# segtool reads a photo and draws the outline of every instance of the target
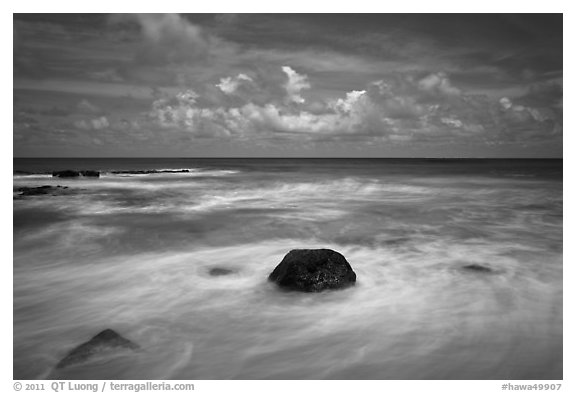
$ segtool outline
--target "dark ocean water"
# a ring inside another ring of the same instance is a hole
[[[124,379],[562,379],[562,160],[232,159],[14,159],[13,187],[51,185],[69,186],[65,196],[14,196],[14,379],[90,378]],[[341,291],[307,294],[280,292],[265,279],[288,251],[295,248],[331,248],[344,254],[358,275],[357,286]],[[54,366],[71,349],[106,328],[112,328],[141,346],[143,351],[100,356],[77,367],[54,371]],[[51,170],[92,169],[104,172],[100,178],[61,179],[50,176]],[[146,170],[150,169],[190,169],[189,173],[111,174],[111,170]],[[466,270],[463,266],[476,263],[493,268],[493,274]],[[211,276],[208,272],[215,267],[233,270],[228,276]]]

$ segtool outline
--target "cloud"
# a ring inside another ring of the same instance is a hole
[[[259,74],[250,77],[250,81],[238,74],[233,77],[222,77],[219,84],[226,86],[237,80],[239,84],[230,96],[212,82],[209,86],[215,94],[208,100],[201,84],[197,89],[156,88],[146,110],[138,106],[108,118],[90,97],[70,102],[67,115],[61,116],[50,115],[46,110],[27,111],[21,108],[14,114],[15,133],[24,138],[32,132],[41,137],[34,124],[52,123],[53,135],[59,135],[57,129],[68,129],[80,138],[87,138],[96,130],[101,140],[148,141],[165,144],[170,140],[182,145],[182,150],[189,143],[217,143],[221,139],[224,143],[278,146],[284,142],[291,146],[314,144],[318,146],[325,142],[362,143],[378,146],[389,145],[458,143],[484,145],[536,142],[562,139],[562,130],[557,108],[527,105],[528,97],[501,97],[497,99],[480,95],[471,95],[457,87],[461,94],[447,98],[442,91],[424,91],[419,83],[422,79],[410,74],[397,74],[380,78],[354,89],[322,99],[310,92],[310,100],[297,105],[287,100],[284,75],[282,68],[278,66],[275,74],[267,78]],[[267,98],[263,99],[262,89],[268,89]],[[106,114],[111,105],[107,104]]]
[[[150,41],[159,43],[167,40],[186,41],[184,42],[194,43],[199,46],[205,45],[205,39],[200,28],[188,22],[181,16],[177,14],[137,14],[135,16],[141,26],[143,35]]]
[[[89,131],[106,130],[98,135],[146,140],[174,140],[180,138],[187,143],[199,139],[219,139],[257,144],[263,141],[285,141],[306,143],[340,141],[395,145],[411,143],[441,144],[451,142],[484,144],[553,140],[561,138],[562,127],[561,108],[554,106],[560,98],[557,87],[549,86],[527,89],[528,95],[493,98],[485,95],[471,94],[450,82],[448,73],[430,74],[422,78],[420,73],[396,73],[384,76],[346,91],[320,95],[313,90],[309,91],[309,100],[304,101],[302,94],[303,89],[312,89],[308,76],[296,72],[291,66],[263,67],[253,74],[237,73],[189,88],[162,87],[153,89],[150,102],[142,99],[136,104],[107,117],[112,105],[107,102],[106,113],[93,102],[104,102],[99,98],[90,96],[74,101],[68,98],[65,113],[59,116],[51,114],[45,105],[29,108],[20,107],[14,117],[15,126],[24,132],[39,124],[51,122],[55,130],[73,125],[78,134],[90,135]],[[542,91],[552,100],[546,107],[544,100],[538,100]],[[119,109],[122,100],[115,103]]]
[[[52,16],[16,15],[14,21],[14,94],[23,97],[24,103],[14,103],[14,135],[34,135],[38,140],[56,138],[63,130],[90,141],[97,133],[99,141],[150,139],[152,146],[165,146],[168,141],[178,141],[186,150],[186,143],[196,143],[195,138],[226,138],[232,147],[238,139],[256,143],[261,140],[302,142],[347,140],[379,146],[411,142],[411,146],[449,142],[478,146],[489,143],[542,141],[561,148],[563,102],[561,57],[561,28],[553,37],[539,34],[548,44],[540,45],[524,34],[496,34],[493,23],[471,20],[466,24],[479,39],[451,40],[445,32],[454,30],[431,20],[391,18],[391,23],[382,23],[382,18],[321,16],[219,15],[59,15]],[[352,20],[350,33],[342,33],[341,22]],[[453,26],[461,27],[461,16],[452,18]],[[543,29],[538,23],[529,23],[536,31]],[[150,94],[153,87],[158,87],[158,94]],[[533,48],[519,53],[519,47]]]
[[[425,91],[450,96],[456,96],[461,93],[460,89],[453,86],[445,73],[440,72],[438,73],[434,73],[427,76],[420,80],[418,83],[419,88]]]
[[[196,56],[200,57],[206,54],[210,45],[210,38],[203,31],[200,27],[188,22],[185,18],[177,14],[115,14],[110,17],[113,24],[134,23],[139,27],[145,45],[141,48],[140,57],[153,62],[164,61],[176,62],[186,60]]]
[[[109,17],[110,24],[115,32],[114,37],[122,37],[126,44],[121,46],[126,49],[128,59],[115,67],[120,77],[133,83],[161,86],[198,87],[198,84],[213,83],[215,77],[234,74],[238,70],[247,68],[243,64],[260,64],[260,60],[244,58],[241,45],[214,35],[215,31],[191,21],[192,17],[176,14],[115,14]],[[116,78],[114,74],[107,74],[100,77]]]
[[[97,106],[85,99],[82,99],[76,106],[77,111],[81,113],[88,114],[98,114],[102,112],[102,110]]]
[[[499,102],[500,104],[504,110],[508,110],[508,109],[512,108],[513,105],[510,99],[506,97],[504,97],[499,100]]]
[[[237,45],[232,42],[224,40],[212,34],[198,24],[193,23],[184,16],[177,14],[115,14],[110,17],[110,23],[126,33],[137,45],[133,48],[134,52],[132,66],[129,72],[124,72],[123,76],[144,81],[156,80],[162,83],[168,81],[180,84],[188,84],[197,79],[198,73],[192,77],[191,72],[202,73],[210,73],[215,69],[227,64],[237,56]],[[132,34],[135,26],[138,32],[137,37]]]
[[[305,89],[309,89],[311,86],[306,75],[299,74],[290,67],[288,66],[283,66],[282,71],[288,76],[288,80],[284,86],[286,90],[287,96],[288,101],[300,104],[304,103],[305,99],[300,95],[301,91]]]
[[[94,71],[89,73],[89,77],[96,80],[104,82],[123,82],[124,78],[119,74],[118,70],[112,68],[108,68],[100,71]]]
[[[233,120],[233,113],[220,108],[213,109],[209,108],[202,108],[197,105],[198,94],[192,90],[186,90],[174,94],[164,93],[152,103],[152,108],[148,114],[148,118],[156,125],[164,129],[173,129],[185,131],[200,137],[229,137],[234,130],[241,130]]]
[[[226,94],[230,95],[235,93],[239,86],[244,82],[253,82],[252,78],[246,75],[241,73],[234,77],[226,77],[220,79],[220,83],[216,85],[220,90]]]
[[[160,128],[185,131],[197,137],[212,138],[256,138],[274,135],[278,138],[292,138],[296,135],[304,141],[349,138],[405,143],[417,140],[442,142],[456,138],[482,141],[514,139],[518,134],[515,130],[533,130],[522,135],[533,137],[541,135],[538,124],[554,118],[537,108],[513,104],[510,99],[505,97],[494,103],[488,97],[467,95],[451,84],[447,75],[443,73],[431,74],[421,79],[406,75],[397,75],[387,79],[381,79],[368,84],[365,89],[348,91],[344,96],[329,99],[321,106],[317,101],[307,104],[301,96],[301,90],[311,87],[307,77],[296,73],[292,68],[285,66],[281,70],[289,76],[289,81],[283,85],[289,99],[259,104],[250,100],[249,94],[240,101],[211,102],[207,107],[199,94],[189,90],[160,96],[154,102],[148,117]],[[240,76],[222,78],[218,87],[224,92],[234,93],[248,79]],[[292,106],[295,101],[299,107]]]
[[[271,130],[278,132],[298,133],[311,136],[315,134],[323,134],[333,130],[335,131],[341,127],[338,126],[339,116],[333,114],[315,115],[305,111],[294,113],[290,113],[272,104],[268,104],[264,106],[260,106],[252,104],[248,104],[241,108],[240,112],[254,129],[262,131]]]
[[[79,129],[86,130],[101,130],[106,129],[110,127],[109,121],[106,116],[99,117],[87,120],[85,119],[79,120],[74,122],[74,126]]]
[[[541,109],[520,105],[513,104],[512,100],[506,97],[504,97],[499,100],[499,102],[504,112],[512,119],[516,121],[525,121],[534,120],[538,122],[542,122],[553,119],[555,117],[551,112],[551,110]]]
[[[237,107],[202,107],[194,100],[180,100],[176,98],[186,93],[162,97],[155,101],[148,117],[158,126],[165,129],[182,130],[200,137],[234,137],[243,138],[251,136],[298,134],[305,138],[315,139],[341,135],[378,135],[385,137],[386,129],[390,122],[383,117],[379,107],[375,105],[363,91],[351,91],[343,98],[334,99],[327,104],[328,110],[323,113],[312,113],[306,110],[295,110],[290,106],[269,103],[261,105],[250,102]]]
[[[353,109],[355,104],[365,95],[366,91],[364,90],[359,91],[355,90],[346,94],[346,98],[343,99],[339,98],[331,105],[335,110],[344,112],[345,113],[350,113]]]
[[[447,125],[451,127],[457,128],[461,128],[463,125],[462,121],[454,117],[450,117],[446,118],[447,117],[443,117],[439,119],[442,123]]]
[[[109,127],[110,125],[109,121],[108,121],[107,117],[103,116],[91,120],[91,124],[93,129],[98,130],[104,129]]]
[[[281,131],[279,132],[313,132],[325,128],[319,118],[304,112],[289,114],[282,109],[273,104],[259,105],[252,103],[248,103],[238,107],[217,107],[209,108],[201,107],[193,100],[182,100],[177,98],[187,93],[177,93],[176,95],[163,97],[153,102],[151,110],[148,115],[153,122],[162,128],[186,131],[200,137],[229,137],[233,136],[244,137],[256,133]]]

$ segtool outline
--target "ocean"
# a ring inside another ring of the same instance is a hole
[[[563,234],[562,160],[322,159],[14,159],[13,239],[13,379],[408,379],[562,379]],[[266,278],[289,250],[300,248],[330,248],[343,254],[357,274],[357,285],[343,290],[307,293],[281,291]],[[55,365],[72,349],[108,327],[140,346],[141,350],[106,353],[72,367],[56,369]],[[19,195],[17,188],[47,185],[69,187],[57,195]],[[100,178],[56,178],[50,172],[65,169],[102,171]],[[144,170],[185,170],[189,172],[135,173]],[[225,269],[229,275],[211,275],[213,268]],[[466,269],[474,264],[490,269]]]

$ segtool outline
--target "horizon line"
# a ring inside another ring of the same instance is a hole
[[[94,156],[90,157],[50,156],[28,156],[26,157],[11,157],[14,159],[422,159],[445,160],[532,160],[563,160],[563,157],[423,157],[337,157],[282,157],[260,156],[256,157],[238,156],[230,156],[208,157],[204,156],[200,157],[195,157],[145,156]]]

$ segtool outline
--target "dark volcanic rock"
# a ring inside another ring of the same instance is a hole
[[[217,267],[209,270],[209,274],[212,276],[217,276],[228,275],[234,273],[234,271],[229,269]]]
[[[87,170],[85,171],[81,171],[82,176],[87,177],[100,177],[100,172],[91,170]]]
[[[48,195],[59,195],[63,194],[68,187],[57,186],[43,185],[45,186],[33,187],[22,187],[17,189],[16,191],[19,192],[19,195],[24,196]]]
[[[487,266],[482,265],[478,264],[471,264],[461,267],[466,270],[471,271],[482,273],[492,273],[493,269]]]
[[[337,252],[329,249],[296,249],[289,252],[269,276],[269,280],[275,282],[281,287],[287,289],[308,292],[317,292],[328,289],[335,289],[344,288],[355,284],[356,279],[356,275],[347,261],[344,256]]]
[[[69,178],[70,177],[78,177],[80,176],[80,172],[71,170],[67,170],[63,171],[54,171],[52,174],[53,177]]]
[[[111,173],[116,174],[147,174],[168,173],[187,173],[191,172],[187,169],[183,169],[181,170],[133,170],[115,171],[111,171]]]
[[[57,364],[56,368],[62,368],[86,361],[95,355],[105,352],[127,349],[134,350],[139,349],[138,345],[126,339],[111,329],[106,329],[95,336],[90,340],[78,346],[71,351]]]
[[[67,178],[83,176],[84,177],[100,177],[100,173],[99,171],[89,170],[78,171],[72,170],[67,170],[63,171],[56,171],[52,172],[52,176],[55,177]]]

